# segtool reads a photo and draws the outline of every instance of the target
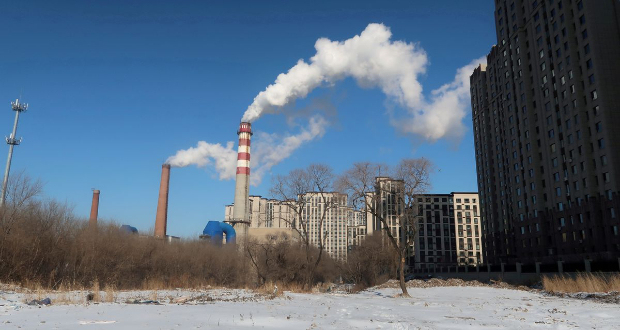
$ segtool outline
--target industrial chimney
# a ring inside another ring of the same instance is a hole
[[[251,123],[247,122],[241,122],[237,133],[239,137],[238,156],[236,174],[236,182],[233,215],[231,222],[234,226],[236,232],[240,239],[237,241],[242,245],[247,236],[249,224],[249,215],[248,211],[249,195],[250,158],[250,143],[252,134]]]
[[[160,238],[166,238],[167,220],[168,198],[169,188],[170,170],[171,166],[168,164],[162,164],[162,170],[161,179],[156,217],[155,228],[154,236]]]
[[[94,227],[96,227],[97,223],[98,215],[98,211],[99,201],[100,191],[94,189],[93,192],[92,202],[90,216],[89,222],[89,226]]]

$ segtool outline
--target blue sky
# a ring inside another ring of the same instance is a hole
[[[45,182],[45,195],[73,205],[76,215],[87,217],[90,209],[91,188],[101,189],[100,217],[146,230],[154,225],[161,164],[176,151],[194,146],[199,139],[212,143],[236,142],[236,130],[242,115],[255,96],[301,59],[307,60],[315,54],[314,43],[320,36],[335,40],[348,39],[362,32],[369,23],[382,23],[391,28],[392,40],[418,43],[426,52],[430,63],[421,79],[425,94],[453,80],[457,69],[486,54],[495,40],[492,1],[322,1],[304,2],[282,1],[22,1],[2,1],[3,18],[0,22],[0,37],[5,48],[0,55],[0,104],[0,127],[9,135],[14,115],[8,103],[21,94],[31,108],[21,116],[18,135],[24,138],[22,145],[15,148],[12,172],[22,171]],[[412,144],[412,136],[399,133],[389,124],[384,95],[378,89],[362,89],[350,78],[335,85],[317,90],[294,105],[298,110],[318,101],[328,101],[338,112],[330,118],[331,125],[322,138],[303,145],[288,158],[271,169],[271,174],[285,173],[313,162],[323,162],[341,172],[357,161],[372,161],[393,164],[406,157],[428,157],[442,170],[433,176],[433,192],[477,191],[470,117],[463,120],[468,130],[458,145],[442,140],[435,143]],[[209,220],[223,220],[224,205],[233,202],[234,180],[220,181],[213,167],[199,168],[174,168],[171,175],[168,234],[187,237],[198,235]],[[291,131],[284,115],[265,115],[253,124],[254,131],[283,134]],[[251,187],[251,194],[268,196],[270,177],[268,173],[258,187]],[[4,158],[9,148],[5,145],[0,156]]]

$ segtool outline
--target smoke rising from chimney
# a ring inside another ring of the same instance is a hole
[[[284,111],[284,106],[300,98],[304,98],[317,87],[332,85],[341,80],[352,76],[361,88],[378,88],[386,95],[387,100],[401,107],[397,110],[388,111],[390,123],[397,130],[405,134],[412,134],[432,143],[443,138],[459,141],[467,130],[462,120],[467,116],[470,102],[469,93],[469,75],[479,63],[486,63],[486,58],[480,58],[458,69],[453,81],[432,91],[427,101],[422,93],[422,85],[418,80],[419,76],[425,74],[429,61],[426,53],[418,44],[391,40],[392,35],[389,28],[382,24],[368,24],[362,33],[344,41],[332,41],[326,38],[319,38],[315,44],[316,54],[306,63],[302,58],[288,72],[279,74],[274,83],[258,94],[243,116],[242,122],[253,122],[264,114]],[[289,135],[270,134],[258,132],[253,140],[251,185],[258,185],[271,168],[288,157],[303,144],[323,136],[329,123],[324,117],[317,115],[309,118],[307,127],[302,127],[297,134]],[[236,174],[237,153],[234,142],[230,141],[224,145],[200,141],[195,147],[179,151],[165,162],[175,167],[195,166],[204,167],[213,164],[220,179],[233,179]]]
[[[466,130],[462,121],[467,114],[469,103],[469,76],[478,63],[486,63],[486,58],[477,59],[458,70],[454,81],[431,92],[430,101],[425,100],[418,77],[424,74],[429,63],[426,52],[417,44],[391,40],[392,35],[389,28],[382,24],[368,24],[361,34],[344,41],[332,41],[326,38],[319,38],[315,44],[316,54],[306,63],[302,58],[288,72],[278,75],[275,82],[257,95],[244,114],[242,121],[254,121],[266,113],[278,112],[284,106],[296,99],[306,97],[312,90],[323,85],[329,85],[348,77],[353,77],[361,88],[379,88],[393,102],[404,108],[405,114],[396,119],[396,115],[391,113],[391,125],[401,132],[416,135],[432,142],[442,138],[460,140]]]
[[[196,146],[185,150],[179,150],[175,155],[168,158],[165,163],[175,167],[184,167],[192,165],[199,167],[204,167],[213,163],[215,168],[219,175],[219,179],[231,179],[235,177],[236,173],[237,151],[234,150],[235,146],[234,142],[230,141],[224,146],[218,143],[214,144],[208,143],[204,141],[199,141]]]
[[[423,105],[424,111],[418,114],[415,109],[409,109],[407,115],[396,118],[393,114],[390,119],[391,124],[401,132],[418,135],[429,141],[435,141],[441,138],[446,138],[455,141],[459,141],[465,133],[466,128],[462,121],[467,115],[471,103],[470,92],[470,75],[479,64],[486,64],[486,57],[481,57],[470,62],[469,64],[458,69],[454,79],[451,83],[445,84],[439,88],[431,92],[431,101]]]
[[[282,135],[256,132],[252,148],[252,174],[249,179],[252,185],[259,185],[264,174],[269,172],[271,168],[290,156],[302,144],[323,136],[329,123],[326,119],[318,115],[309,118],[307,127],[301,127],[297,134]],[[213,164],[220,180],[228,180],[236,177],[237,153],[234,142],[230,141],[225,145],[208,143],[200,140],[195,147],[178,151],[175,155],[168,158],[166,163],[174,167],[184,167],[192,165],[203,167]]]
[[[369,24],[361,34],[344,41],[332,41],[326,38],[319,38],[315,44],[316,53],[307,64],[302,58],[286,73],[280,74],[274,83],[258,94],[243,116],[242,121],[254,121],[264,113],[274,112],[281,107],[296,99],[305,97],[313,90],[323,84],[332,84],[347,77],[353,77],[361,87],[368,88],[378,87],[388,96],[403,106],[414,108],[420,104],[422,87],[416,78],[425,71],[428,60],[425,51],[416,44],[390,40],[392,35],[388,27],[382,24]]]
[[[283,137],[277,134],[260,133],[257,135],[256,142],[254,146],[253,158],[257,164],[254,168],[250,180],[251,184],[256,186],[260,184],[262,178],[271,168],[287,158],[304,143],[320,138],[325,134],[326,128],[330,123],[322,117],[317,115],[310,118],[308,126],[300,129],[302,130],[296,135],[288,135]]]

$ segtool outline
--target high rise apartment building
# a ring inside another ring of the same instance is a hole
[[[470,77],[472,109],[480,203],[483,215],[484,248],[488,262],[496,264],[502,262],[542,262],[596,260],[616,260],[620,254],[619,218],[620,202],[620,117],[620,59],[620,0],[540,0],[536,1],[496,0],[495,11],[497,42],[487,57],[487,65],[480,65]]]
[[[260,196],[249,196],[249,202],[248,200],[250,228],[290,228],[293,223],[294,218],[293,213],[287,204],[277,200],[264,198]],[[225,214],[224,221],[232,221],[234,205],[230,204],[225,206]]]
[[[376,177],[377,189],[375,195],[367,197],[376,204],[374,208],[380,217],[367,213],[367,234],[378,233],[385,227],[379,219],[384,217],[393,236],[400,241],[401,235],[416,234],[415,238],[411,241],[408,252],[409,256],[408,260],[409,266],[418,269],[439,270],[444,267],[475,265],[484,263],[481,235],[482,237],[481,217],[479,210],[479,198],[477,193],[471,192],[455,192],[448,194],[422,194],[416,197],[415,201],[408,202],[408,207],[413,207],[416,218],[414,225],[418,226],[417,233],[409,228],[402,228],[401,220],[405,211],[403,191],[403,182],[386,177]]]
[[[348,195],[334,192],[321,193],[309,192],[299,197],[305,199],[305,207],[299,216],[287,202],[255,196],[249,196],[249,217],[250,223],[249,234],[253,236],[263,234],[271,235],[279,233],[278,229],[285,229],[293,235],[299,237],[295,227],[303,234],[306,229],[308,231],[310,243],[315,246],[319,246],[322,242],[325,252],[335,259],[345,260],[350,245],[358,245],[365,236],[365,218],[362,212],[354,210],[348,206]],[[232,220],[233,205],[226,205],[225,210],[225,221]],[[349,240],[349,232],[355,235]]]
[[[482,237],[481,217],[479,211],[479,203],[478,194],[473,192],[455,192],[448,194],[425,194],[417,198],[420,217],[415,248],[416,268],[439,270],[444,266],[448,267],[456,265],[461,266],[478,265],[484,262],[481,237]]]

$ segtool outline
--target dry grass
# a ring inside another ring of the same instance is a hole
[[[543,276],[542,282],[543,284],[544,290],[553,293],[566,293],[589,292],[587,293],[620,291],[620,275],[578,274],[575,278],[566,276],[555,276],[551,277]]]

